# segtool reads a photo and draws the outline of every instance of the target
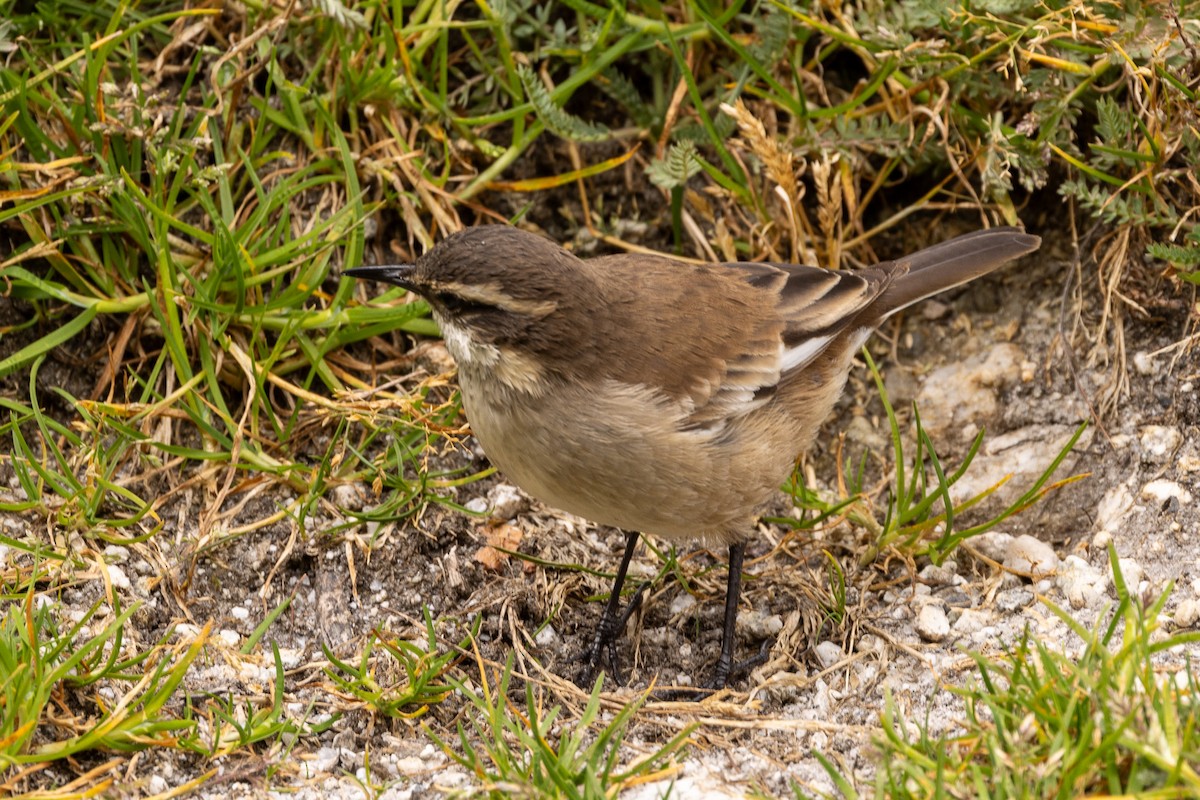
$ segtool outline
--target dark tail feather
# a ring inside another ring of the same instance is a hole
[[[892,262],[881,264],[882,268],[907,266],[907,273],[897,277],[872,306],[871,313],[880,321],[903,308],[950,288],[961,285],[998,268],[1008,262],[1038,249],[1041,241],[1039,236],[1027,234],[1014,227],[1000,227],[971,233],[943,242]]]

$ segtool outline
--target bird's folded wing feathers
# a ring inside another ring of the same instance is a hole
[[[883,271],[837,272],[813,267],[785,264],[723,264],[742,286],[748,285],[759,296],[740,306],[746,315],[757,314],[756,319],[737,314],[712,321],[730,326],[729,335],[720,340],[727,345],[717,367],[691,386],[687,393],[692,405],[689,422],[692,427],[707,428],[741,416],[768,401],[783,378],[813,362],[889,285],[893,276]]]
[[[937,292],[972,279],[1037,248],[1040,239],[1013,228],[997,228],[961,236],[894,261],[851,272],[788,264],[741,263],[689,266],[665,259],[640,262],[636,268],[612,257],[601,257],[588,262],[596,268],[625,270],[619,281],[612,281],[609,302],[641,320],[637,326],[619,324],[623,314],[614,314],[597,334],[625,341],[625,351],[614,341],[615,351],[640,353],[638,363],[604,361],[593,368],[610,378],[632,384],[642,383],[647,372],[656,375],[654,389],[679,408],[689,427],[710,430],[768,403],[781,381],[798,376],[833,346],[845,347],[847,333],[871,331],[891,314]],[[682,316],[659,314],[663,300],[692,312]]]

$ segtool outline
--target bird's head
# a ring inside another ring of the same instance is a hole
[[[586,284],[590,279],[582,261],[549,239],[512,227],[498,225],[473,227],[451,235],[411,264],[360,267],[345,271],[349,276],[391,282],[427,299],[449,349],[463,371],[478,369],[502,370],[510,383],[527,383],[521,375],[538,376],[578,335],[562,313],[569,304],[591,296]]]

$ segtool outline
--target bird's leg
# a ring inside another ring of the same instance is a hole
[[[713,677],[706,688],[721,689],[725,687],[731,674],[738,674],[764,662],[770,647],[764,646],[757,655],[736,664],[732,661],[738,605],[740,601],[742,569],[745,552],[745,542],[739,542],[729,546],[729,558],[725,612],[720,654]]]
[[[710,683],[710,688],[717,689],[724,688],[732,668],[732,657],[735,638],[735,628],[741,589],[741,574],[745,551],[745,542],[738,542],[730,545],[724,621],[720,652],[713,677]]]
[[[620,612],[621,592],[638,539],[637,532],[626,533],[626,546],[615,577],[609,598],[590,647],[580,655],[584,665],[577,682],[582,685],[591,684],[599,668],[603,656],[607,654],[614,680],[619,684],[623,683],[619,670],[615,643],[632,614],[640,607],[647,584],[641,585],[624,610]]]

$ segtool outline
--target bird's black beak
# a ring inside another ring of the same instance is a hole
[[[346,270],[342,274],[361,279],[367,279],[391,283],[411,291],[416,289],[412,276],[415,268],[412,264],[393,265],[363,266]]]

